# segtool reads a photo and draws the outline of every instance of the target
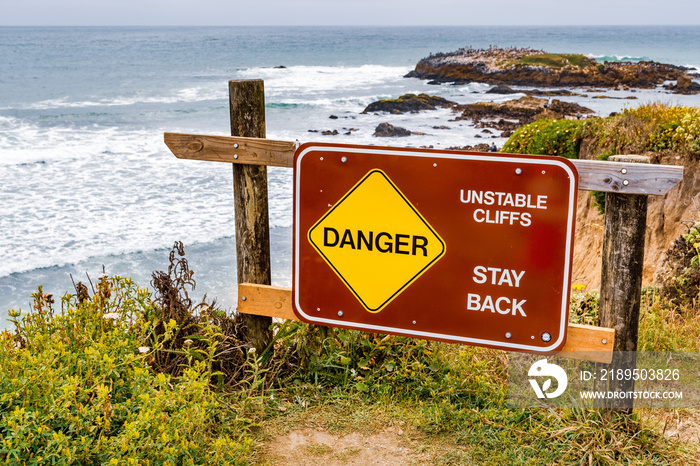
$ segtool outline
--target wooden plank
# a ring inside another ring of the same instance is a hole
[[[599,327],[594,326],[568,323],[567,341],[562,351],[561,356],[576,359],[591,361],[608,364],[612,361],[615,338],[615,331],[613,328]]]
[[[243,283],[238,286],[238,312],[245,314],[253,314],[291,320],[299,320],[293,311],[292,302],[292,290],[289,288],[257,285],[248,283]]]
[[[582,160],[572,160],[579,173],[579,189],[583,190],[631,194],[663,195],[680,182],[683,178],[684,167],[680,166],[649,164],[642,164],[630,162],[621,162]]]
[[[187,159],[228,162],[238,164],[250,164],[291,167],[296,144],[292,142],[249,138],[239,138],[220,136],[209,136],[174,133],[165,133],[165,143],[177,158]],[[614,162],[571,159],[579,173],[579,189],[583,190],[632,194],[646,194],[663,195],[683,179],[683,166],[638,164],[627,162]]]
[[[243,283],[238,286],[238,312],[245,314],[251,314],[298,321],[292,307],[292,290],[288,288]],[[569,324],[567,342],[560,354],[563,357],[606,363],[612,361],[612,350],[614,343],[615,329],[575,324]]]
[[[266,285],[271,284],[271,258],[269,240],[269,228],[267,178],[267,169],[266,165],[250,164],[233,164],[233,195],[234,199],[237,276],[238,283],[248,282]],[[264,86],[262,80],[237,80],[229,82],[230,119],[232,135],[244,137],[265,138],[265,119]],[[266,316],[248,315],[242,317],[248,339],[261,355],[273,338],[270,328],[273,319]]]
[[[197,160],[272,166],[291,167],[296,143],[285,141],[279,141],[256,138],[200,135],[173,133],[164,133],[164,142],[177,158]]]

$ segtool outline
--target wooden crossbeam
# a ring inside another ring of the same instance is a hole
[[[172,133],[165,133],[164,141],[175,156],[182,159],[186,159],[260,165],[272,166],[291,167],[296,146],[294,142],[272,140],[260,138],[196,135]]]
[[[629,162],[618,162],[572,159],[571,161],[576,167],[579,174],[579,189],[583,190],[630,194],[661,195],[665,194],[680,182],[683,178],[684,167],[680,166],[652,164],[644,164]]]
[[[262,315],[271,317],[299,321],[292,309],[292,290],[288,288],[244,283],[238,286],[238,312],[245,314]],[[609,364],[612,360],[612,350],[614,345],[615,333],[614,329],[586,325],[568,324],[567,341],[560,354],[565,357]]]
[[[213,136],[173,133],[165,133],[164,138],[166,144],[175,156],[182,159],[187,159],[274,166],[291,167],[296,146],[294,142],[263,139],[220,136]],[[683,178],[683,167],[679,166],[620,162],[611,162],[571,159],[579,174],[579,189],[583,190],[632,194],[663,195],[680,182]]]

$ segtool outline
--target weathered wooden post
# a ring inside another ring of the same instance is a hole
[[[239,283],[271,284],[269,230],[267,180],[267,167],[263,165],[239,164],[233,163],[233,182],[235,213],[235,227],[237,258],[237,278]],[[262,80],[230,80],[229,85],[231,136],[265,138],[265,118],[264,85]],[[266,348],[271,340],[270,326],[272,322],[272,317],[242,314],[243,321],[247,328],[247,337],[259,353]]]
[[[612,369],[615,375],[604,380],[596,379],[595,390],[602,392],[614,391],[621,392],[630,392],[634,390],[634,378],[617,377],[618,369],[634,369],[636,365],[636,355],[638,335],[647,211],[647,195],[639,194],[624,194],[608,192],[605,198],[604,233],[603,240],[599,318],[599,326],[615,328],[615,338],[612,363],[607,367],[608,375]],[[632,155],[618,155],[610,157],[610,161],[633,163],[650,163],[649,157]],[[615,405],[624,406],[613,411],[631,415],[633,408],[633,397],[615,401]],[[612,409],[613,400],[600,400],[599,408]]]

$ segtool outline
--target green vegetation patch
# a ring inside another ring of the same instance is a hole
[[[557,70],[567,67],[585,68],[587,67],[596,66],[595,60],[580,54],[566,54],[540,53],[525,56],[515,61],[509,62],[509,65],[520,66],[541,66]]]
[[[691,155],[700,155],[700,107],[692,107],[672,106],[660,103],[651,103],[632,109],[627,109],[620,113],[604,118],[595,118],[587,120],[581,135],[585,138],[590,138],[596,141],[601,154],[653,152],[668,150]]]
[[[582,121],[563,119],[559,120],[541,119],[520,128],[512,135],[504,145],[502,151],[513,153],[560,156],[568,158],[578,158],[581,139],[580,132],[582,125]]]
[[[153,301],[148,291],[138,288],[130,279],[102,276],[93,297],[79,302],[76,296],[67,295],[61,299],[62,313],[54,312],[54,298],[40,289],[34,295],[33,312],[26,314],[10,311],[16,331],[3,331],[0,336],[0,461],[4,464],[27,464],[84,465],[88,464],[129,465],[247,464],[252,451],[252,440],[245,435],[249,424],[232,405],[235,399],[217,394],[209,388],[210,375],[206,363],[195,363],[183,369],[179,378],[153,371],[150,364],[165,338],[160,338],[154,346],[144,346],[157,322],[143,318],[154,315]],[[169,335],[176,325],[174,321],[164,323]]]

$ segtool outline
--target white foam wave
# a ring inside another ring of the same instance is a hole
[[[188,164],[172,157],[163,146],[161,132],[101,130],[93,132],[92,138],[84,134],[66,152],[76,151],[75,156],[44,164],[0,165],[0,198],[3,202],[0,226],[4,239],[0,244],[0,276],[50,266],[72,264],[91,257],[108,254],[120,254],[169,247],[174,240],[205,241],[233,234],[233,209],[228,200],[230,188],[230,170],[210,164]]]
[[[365,65],[354,67],[306,66],[294,66],[280,69],[276,68],[251,68],[238,71],[241,78],[260,78],[265,80],[266,95],[274,97],[291,93],[301,93],[305,94],[321,92],[366,88],[392,82],[403,77],[411,69],[406,67],[397,67],[374,65]]]
[[[0,276],[47,267],[79,263],[90,258],[169,248],[176,239],[188,244],[203,243],[231,236],[234,230],[230,167],[226,164],[177,160],[164,146],[159,122],[145,129],[93,125],[84,127],[43,127],[39,121],[0,116],[0,198],[3,203],[0,219],[3,240],[0,244]],[[455,114],[448,108],[412,114],[359,114],[366,105],[381,98],[394,98],[406,93],[428,92],[462,103],[490,100],[506,101],[514,96],[483,95],[489,85],[474,83],[464,86],[430,86],[423,81],[402,78],[408,68],[375,66],[349,67],[317,67],[302,66],[283,69],[259,68],[241,71],[238,77],[265,78],[268,137],[272,139],[400,146],[432,146],[438,149],[495,142],[500,146],[506,140],[495,133],[484,133],[468,121],[455,121]],[[289,228],[292,222],[291,170],[270,168],[269,172],[270,226]],[[376,126],[384,121],[423,134],[402,138],[379,138],[373,136]],[[187,86],[170,95],[182,100],[203,98],[209,90]],[[210,91],[219,99],[226,100],[226,85]],[[209,120],[194,120],[195,128],[203,127]],[[608,100],[606,105],[620,106],[620,100]],[[602,105],[601,99],[589,99],[593,104]],[[224,109],[220,117],[225,121],[228,117]]]
[[[4,233],[0,246],[0,277],[47,267],[75,264],[90,258],[169,248],[176,239],[189,244],[208,242],[233,235],[234,229],[230,166],[224,164],[184,161],[174,158],[164,145],[162,131],[105,127],[43,129],[14,118],[3,117],[0,121],[0,184],[0,230]],[[270,174],[270,204],[271,226],[291,226],[291,172],[282,170]]]
[[[632,62],[649,61],[652,59],[648,57],[639,57],[628,54],[616,55],[618,54],[607,55],[591,54],[587,54],[588,57],[596,60],[600,62],[606,61],[613,62],[619,62],[623,61],[628,62]]]
[[[2,138],[0,162],[0,198],[3,202],[0,223],[3,239],[0,243],[0,277],[47,267],[75,264],[90,258],[169,248],[175,240],[203,243],[233,235],[234,230],[230,166],[223,164],[177,160],[163,146],[161,131],[103,127],[43,129],[15,118],[3,117],[0,121]],[[282,113],[279,123],[271,119],[269,137],[283,139],[307,138],[318,141],[407,146],[434,145],[438,148],[447,139],[450,145],[475,144],[477,131],[453,122],[453,131],[432,129],[433,125],[442,124],[453,116],[447,109],[408,115],[375,115],[343,114],[337,119],[329,119],[327,113],[317,117],[314,124],[321,129],[339,129],[338,137],[306,132],[306,113],[299,114],[295,108],[294,113]],[[283,169],[269,169],[270,221],[272,227],[291,227],[291,171]],[[402,140],[376,138],[372,135],[377,124],[387,121],[427,134]],[[26,163],[37,159],[48,163]]]
[[[129,133],[114,127],[85,127],[81,128],[63,127],[41,127],[26,121],[14,118],[5,118],[0,120],[0,165],[11,165],[72,159],[92,156],[96,154],[117,150],[127,150],[130,138],[134,137],[134,133]]]
[[[49,99],[20,106],[15,108],[26,110],[47,110],[69,108],[112,107],[116,107],[131,106],[141,104],[167,104],[197,102],[216,100],[226,98],[226,90],[219,86],[203,87],[194,87],[175,90],[166,95],[156,96],[136,95],[138,96],[118,96],[106,98],[100,98],[84,100],[74,100],[69,97],[65,97],[53,99]],[[3,110],[7,110],[11,107],[0,107]]]

